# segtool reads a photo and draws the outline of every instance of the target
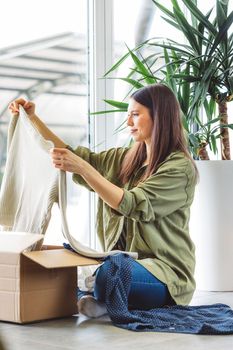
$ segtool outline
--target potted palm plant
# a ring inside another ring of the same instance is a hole
[[[229,129],[233,125],[228,123],[227,103],[233,100],[233,34],[229,34],[233,21],[233,11],[228,16],[228,1],[217,0],[215,8],[216,16],[210,21],[213,10],[212,8],[205,16],[199,11],[196,1],[183,0],[191,18],[191,24],[187,21],[176,0],[172,0],[173,8],[172,13],[156,1],[152,0],[166,15],[166,20],[175,27],[180,29],[186,38],[187,43],[183,45],[169,41],[161,45],[169,51],[171,58],[177,56],[180,61],[180,66],[172,76],[178,79],[178,84],[192,83],[191,105],[187,117],[188,124],[193,126],[196,131],[193,136],[194,143],[199,143],[198,154],[201,159],[209,159],[207,152],[207,144],[216,152],[216,144],[219,139],[222,160],[206,162],[196,162],[200,173],[200,182],[198,186],[191,216],[191,231],[196,247],[197,263],[196,272],[198,288],[208,290],[233,290],[233,279],[229,278],[231,274],[233,237],[232,233],[233,221],[230,209],[233,190],[231,184],[233,173],[233,163],[230,156]],[[201,107],[206,111],[207,125],[203,124],[199,114]],[[188,66],[188,74],[183,70],[182,65]],[[203,125],[206,130],[203,135]]]
[[[127,53],[106,73],[107,77],[115,71],[127,57],[131,57],[133,65],[127,77],[119,78],[129,84],[129,94],[133,89],[157,82],[166,83],[175,93],[180,103],[183,119],[183,123],[188,135],[190,150],[197,161],[197,166],[200,173],[200,182],[197,189],[191,217],[191,233],[196,244],[197,260],[196,274],[199,288],[209,290],[233,290],[233,279],[229,278],[232,261],[233,233],[232,235],[233,219],[230,202],[233,195],[233,187],[231,183],[233,176],[233,163],[230,159],[229,129],[233,129],[233,125],[228,123],[227,104],[233,100],[233,35],[230,31],[233,21],[233,11],[228,15],[228,0],[216,0],[216,5],[214,9],[210,9],[204,16],[198,8],[196,0],[182,0],[186,8],[185,16],[177,0],[170,0],[172,4],[172,10],[168,10],[157,1],[152,0],[157,7],[165,14],[164,20],[183,33],[186,40],[185,45],[165,38],[163,40],[155,38],[147,40],[132,50],[128,49]],[[127,102],[108,100],[106,102],[119,111],[127,111]],[[200,161],[201,160],[209,160],[208,150],[221,153],[222,160]],[[157,65],[162,56],[163,64]],[[217,150],[220,142],[220,152]]]

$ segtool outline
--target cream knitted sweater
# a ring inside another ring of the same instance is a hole
[[[45,139],[40,133],[21,106],[19,117],[12,117],[8,131],[8,152],[6,165],[0,192],[0,224],[4,230],[45,234],[51,215],[51,210],[54,202],[58,202],[60,210],[63,235],[68,241],[73,249],[80,254],[95,258],[101,258],[107,255],[115,253],[117,251],[105,252],[100,252],[83,245],[70,234],[66,217],[66,207],[67,203],[66,190],[66,172],[57,170],[53,165],[48,151],[55,145],[50,141]],[[136,259],[137,255],[135,252],[127,253]]]
[[[58,201],[58,170],[53,167],[49,154],[49,150],[53,147],[53,143],[43,138],[33,125],[22,107],[20,107],[20,117],[12,117],[9,127],[8,136],[8,152],[6,165],[0,192],[0,225],[2,225],[4,230],[21,231],[35,233],[44,234],[48,225],[50,219],[52,206],[55,201]]]

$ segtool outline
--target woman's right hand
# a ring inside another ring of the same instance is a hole
[[[35,115],[35,104],[32,102],[31,101],[27,101],[21,98],[20,98],[13,101],[9,104],[9,109],[14,116],[18,116],[19,114],[19,105],[21,105],[25,110],[25,111],[29,117],[31,117]]]

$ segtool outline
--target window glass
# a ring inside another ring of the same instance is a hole
[[[128,0],[114,0],[114,60],[115,62],[127,52],[127,47],[132,49],[142,42],[149,38],[160,37],[167,37],[176,40],[183,41],[183,37],[178,30],[171,29],[171,26],[164,21],[161,17],[161,11],[157,8],[151,0],[135,0],[132,7],[132,1]],[[120,127],[121,132],[117,132],[117,144],[118,146],[126,144],[129,142],[129,137],[124,121],[126,118],[126,114],[114,113],[115,131]],[[114,99],[118,101],[127,101],[127,95],[129,92],[129,85],[121,80],[114,80]],[[117,78],[126,77],[134,66],[132,59],[127,59],[124,63],[119,66],[118,70],[114,72],[112,76]],[[161,3],[168,8],[172,6],[170,2],[166,1]],[[125,11],[121,11],[123,7]]]
[[[215,0],[208,0],[204,1],[198,0],[198,6],[200,10],[204,13],[207,13],[208,11],[211,7],[215,8],[216,2]],[[229,119],[228,122],[232,124],[233,124],[233,103],[232,101],[228,103],[227,102],[228,115]],[[231,159],[233,159],[233,132],[231,129],[227,129],[229,130],[230,141]],[[215,155],[210,152],[211,156],[211,159],[221,159],[220,143],[218,140],[219,150],[219,151],[217,155]],[[233,12],[233,0],[229,0],[228,5],[228,16],[232,10]],[[233,33],[233,26],[231,26],[231,27],[229,30],[229,35]],[[214,15],[216,14],[215,10],[214,12],[213,11]]]
[[[1,95],[0,106],[0,177],[3,174],[6,156],[6,142],[7,128],[10,116],[7,107],[9,102],[20,96],[35,102],[38,116],[59,136],[68,144],[73,147],[77,145],[88,145],[88,137],[87,72],[87,4],[86,0],[54,1],[56,0],[34,2],[29,0],[22,0],[18,2],[9,0],[2,3],[0,29],[1,33],[6,33],[0,37],[0,91]],[[83,242],[88,244],[89,210],[89,196],[87,191],[79,186],[72,183],[71,177],[68,173],[68,203],[67,214],[71,232]],[[62,243],[63,239],[60,226],[60,217],[58,208],[54,205],[52,218],[45,239],[46,243]]]
[[[143,0],[135,0],[132,7],[132,1],[128,0],[113,0],[114,18],[114,31],[113,29],[114,37],[114,62],[117,62],[119,58],[123,56],[127,51],[127,47],[131,49],[135,47],[135,37],[137,30],[137,25]],[[116,142],[117,146],[121,146],[128,143],[129,141],[128,133],[124,122],[126,117],[126,113],[114,113],[113,117],[114,119],[114,128],[116,131],[119,127],[121,131],[117,133]],[[120,80],[114,80],[114,99],[118,101],[124,100],[127,93],[129,89],[128,84],[123,82]],[[130,64],[132,67],[132,63],[128,58],[123,65],[121,64],[117,71],[113,72],[112,76],[117,77],[124,77],[128,76]],[[121,9],[124,8],[124,11]],[[120,127],[122,124],[122,128]]]
[[[161,11],[157,8],[155,6],[151,0],[140,0],[134,1],[133,5],[131,0],[114,0],[114,62],[116,63],[123,55],[127,53],[127,46],[132,49],[145,40],[149,38],[157,37],[168,38],[180,43],[185,43],[185,39],[182,33],[163,20]],[[126,118],[126,114],[114,113],[114,122],[115,130],[121,129],[121,131],[117,133],[116,143],[119,147],[130,142],[125,122]],[[127,95],[129,92],[129,85],[118,78],[117,80],[114,80],[114,100],[127,102],[128,98]],[[134,66],[132,59],[127,59],[119,67],[119,68],[112,73],[112,77],[125,78]],[[213,0],[208,0],[204,1],[198,0],[198,8],[205,14],[211,7],[215,7],[217,1]],[[228,103],[229,122],[233,124],[233,102]],[[168,9],[172,9],[172,2],[164,0],[159,2]],[[232,153],[233,155],[233,132],[229,129]],[[233,0],[229,0],[229,8],[228,15],[233,9]],[[184,14],[186,11],[182,1],[178,1],[181,8],[184,8]],[[211,158],[216,158],[216,156],[211,153]],[[221,156],[220,151],[217,157],[222,157]],[[158,61],[160,66],[162,62]],[[121,11],[123,7],[125,11]],[[153,48],[154,52],[157,49]],[[233,28],[229,31],[232,32]]]

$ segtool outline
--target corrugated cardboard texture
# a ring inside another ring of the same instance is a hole
[[[95,265],[99,263],[97,260],[85,258],[63,248],[47,246],[38,251],[30,251],[31,247],[41,243],[41,235],[35,235],[33,234],[0,232],[0,320],[21,323],[32,322],[60,317],[71,316],[77,312],[77,266],[91,265]]]
[[[54,268],[65,267],[80,266],[95,265],[99,264],[99,261],[94,259],[84,257],[78,254],[73,252],[66,249],[54,249],[52,250],[48,249],[50,250],[46,250],[27,252],[23,253],[24,255],[34,261],[43,266],[47,268]]]
[[[45,247],[40,251],[27,251],[22,253],[16,252],[10,252],[6,245],[0,247],[0,320],[21,323],[25,323],[61,317],[70,316],[77,313],[77,266],[91,265],[95,265],[99,263],[97,260],[86,258],[65,249],[56,247]],[[13,240],[13,236],[9,234],[9,238]],[[18,251],[17,246],[14,250]]]
[[[59,317],[65,317],[77,313],[77,298],[76,294],[77,286],[77,267],[67,268],[47,269],[41,266],[22,255],[21,258],[20,281],[20,323],[28,322]]]
[[[20,304],[19,299],[19,290],[20,268],[20,255],[16,253],[0,253],[0,319],[7,321],[16,321],[19,308]]]

